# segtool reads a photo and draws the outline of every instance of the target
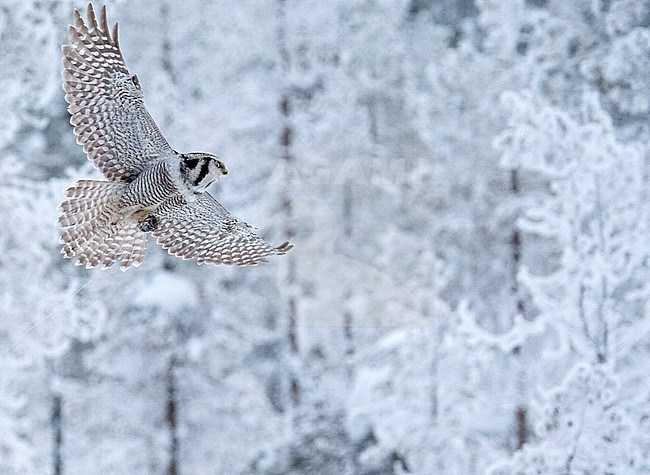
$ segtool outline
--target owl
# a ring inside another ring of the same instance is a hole
[[[137,76],[129,73],[120,49],[117,23],[110,32],[104,6],[98,20],[90,3],[85,23],[77,9],[73,13],[73,24],[68,29],[70,44],[62,46],[63,58],[63,86],[75,135],[88,157],[103,174],[108,181],[81,180],[66,191],[67,199],[58,207],[62,213],[57,223],[64,229],[61,235],[62,253],[67,257],[77,256],[77,264],[92,268],[98,266],[106,268],[118,262],[122,271],[142,263],[150,233],[169,254],[186,259],[195,259],[198,264],[253,265],[267,261],[270,255],[283,255],[294,246],[287,242],[275,248],[258,236],[250,225],[231,214],[205,190],[228,173],[226,166],[217,156],[207,153],[180,153],[171,148],[144,105],[142,89]]]

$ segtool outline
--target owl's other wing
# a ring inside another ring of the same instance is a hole
[[[164,202],[156,213],[160,220],[152,234],[157,238],[157,242],[171,254],[186,259],[196,258],[198,264],[253,265],[267,261],[268,256],[284,254],[294,246],[288,242],[274,248],[253,232],[250,225],[231,214],[206,191],[195,202],[187,203],[182,197],[177,195]]]
[[[77,141],[82,146],[87,155],[110,181],[130,181],[141,172],[149,161],[173,151],[145,107],[141,88],[137,76],[129,74],[119,47],[117,22],[114,26],[112,36],[109,30],[104,5],[98,22],[91,3],[87,11],[87,25],[75,9],[73,13],[74,25],[69,26],[68,35],[71,44],[62,46],[63,58],[63,87]]]

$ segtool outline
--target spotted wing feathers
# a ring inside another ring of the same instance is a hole
[[[137,77],[129,73],[120,50],[117,23],[110,34],[104,6],[98,20],[90,3],[87,12],[86,23],[76,9],[73,14],[74,23],[68,30],[70,45],[63,45],[63,86],[77,141],[82,146],[87,155],[110,181],[130,181],[143,170],[147,163],[162,155],[170,154],[172,150],[144,105],[143,94]]]
[[[83,265],[87,268],[101,267],[107,268],[118,262],[121,270],[125,270],[132,266],[137,267],[141,264],[144,258],[147,244],[147,234],[141,231],[136,223],[131,223],[112,229],[100,229],[89,235],[87,241],[73,241],[64,245],[62,252],[66,257],[78,256],[75,265]]]
[[[199,264],[252,265],[267,261],[268,256],[286,254],[293,246],[287,242],[276,248],[266,242],[254,233],[251,226],[230,213],[207,192],[201,195],[195,202],[187,203],[178,195],[164,203],[159,210],[160,221],[152,234],[157,238],[157,242],[171,254],[186,259],[196,259]]]
[[[120,197],[126,184],[119,182],[111,182],[88,180],[81,180],[66,191],[67,199],[58,207],[62,212],[57,224],[65,228],[61,236],[62,254],[69,258],[77,256],[77,265],[84,265],[88,268],[100,266],[107,268],[120,261],[120,269],[124,270],[131,266],[139,266],[143,261],[146,249],[148,235],[140,229],[137,221],[114,223],[115,219],[119,212],[119,208],[116,204]]]

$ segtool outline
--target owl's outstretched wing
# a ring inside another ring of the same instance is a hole
[[[82,146],[87,155],[110,181],[130,181],[141,172],[149,161],[173,151],[145,107],[141,88],[137,76],[129,74],[119,47],[117,22],[110,34],[106,16],[106,7],[102,8],[98,24],[92,5],[88,4],[86,24],[76,9],[73,13],[74,25],[69,26],[68,33],[71,44],[62,46],[63,58],[63,87],[77,141]]]
[[[287,242],[277,247],[273,247],[253,232],[253,227],[231,214],[206,191],[195,202],[187,203],[182,197],[177,195],[163,203],[156,214],[159,220],[152,234],[157,238],[157,242],[171,254],[186,259],[195,258],[199,264],[253,265],[267,261],[268,256],[284,254],[294,246]]]

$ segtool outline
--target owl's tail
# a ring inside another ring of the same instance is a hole
[[[125,270],[132,265],[138,267],[142,262],[147,246],[147,234],[140,229],[137,222],[127,223],[119,219],[119,201],[127,185],[123,182],[112,182],[88,180],[81,180],[66,191],[67,199],[58,207],[63,213],[58,220],[59,225],[65,228],[59,241],[63,244],[62,253],[69,258],[78,255],[76,265],[85,265],[88,269],[101,265],[106,269],[119,260],[121,270]]]

